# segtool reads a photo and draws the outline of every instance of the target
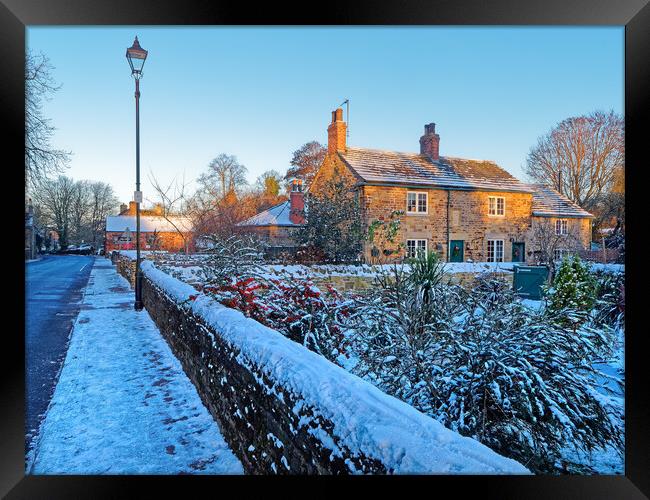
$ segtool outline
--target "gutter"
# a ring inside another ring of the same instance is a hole
[[[446,252],[447,258],[447,262],[451,261],[450,260],[450,202],[451,190],[447,188],[447,194],[446,217],[446,242],[447,248]]]

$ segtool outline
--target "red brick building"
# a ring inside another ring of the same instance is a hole
[[[156,206],[151,209],[141,210],[140,223],[140,244],[141,250],[161,250],[173,252],[184,251],[193,251],[193,239],[191,222],[188,217],[176,216],[163,216],[161,207]],[[122,204],[120,215],[114,216],[108,216],[106,222],[105,251],[120,250],[132,250],[136,248],[136,202],[130,202],[128,207]]]

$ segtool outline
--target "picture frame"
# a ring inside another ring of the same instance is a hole
[[[505,0],[440,2],[330,2],[310,12],[306,9],[271,3],[253,9],[244,3],[187,1],[127,2],[88,0],[3,0],[0,10],[0,58],[4,67],[0,90],[3,120],[7,125],[5,163],[16,187],[8,193],[10,212],[23,205],[19,185],[24,174],[18,166],[24,159],[24,55],[26,27],[32,25],[130,25],[149,24],[172,25],[445,25],[625,25],[625,97],[626,163],[632,173],[626,181],[626,204],[628,216],[626,267],[635,270],[640,264],[642,224],[636,205],[640,205],[645,137],[642,130],[649,117],[648,83],[650,79],[650,7],[646,0],[621,0],[605,3],[576,0],[569,2],[539,0],[516,3]],[[267,493],[271,488],[290,495],[312,490],[332,494],[350,491],[353,487],[405,493],[405,486],[435,493],[441,487],[483,498],[650,498],[649,382],[644,345],[646,326],[642,315],[643,279],[636,271],[627,274],[625,470],[625,476],[503,476],[468,476],[331,478],[317,477],[270,478],[248,477],[237,478],[209,477],[194,478],[191,483],[181,477],[121,476],[24,476],[24,320],[20,307],[24,301],[24,270],[10,263],[11,300],[18,303],[7,308],[13,321],[5,330],[2,369],[3,404],[2,418],[0,493],[10,498],[130,497],[137,488],[149,495],[178,488],[186,493],[197,486],[209,488],[216,493],[226,481],[247,497],[250,485]],[[6,244],[6,263],[19,262],[18,250]],[[17,214],[11,220],[11,234],[18,233],[21,219]]]

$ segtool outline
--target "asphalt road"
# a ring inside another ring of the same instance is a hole
[[[26,329],[25,333],[26,399],[25,431],[27,447],[29,448],[51,399],[67,351],[72,325],[79,312],[83,290],[87,283],[94,260],[94,256],[70,255],[47,255],[41,261],[26,263],[26,294],[25,309]]]

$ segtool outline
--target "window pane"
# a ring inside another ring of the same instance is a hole
[[[426,240],[417,240],[417,251],[418,255],[422,256],[426,255],[426,247],[427,243]]]
[[[406,253],[408,258],[411,258],[415,256],[415,240],[407,240],[407,251]]]
[[[427,194],[425,193],[419,193],[418,196],[418,212],[426,212],[427,210]]]
[[[500,215],[504,215],[504,202],[505,202],[504,198],[497,198],[497,214]]]
[[[488,240],[487,245],[487,258],[488,262],[493,262],[494,260],[494,241],[492,240]]]
[[[495,214],[495,198],[493,197],[489,197],[489,214],[491,215]]]
[[[494,243],[496,243],[496,261],[499,262],[503,262],[503,249],[504,243],[502,240],[498,240]]]
[[[407,196],[407,211],[411,212],[416,210],[416,197],[415,193],[408,193]]]

